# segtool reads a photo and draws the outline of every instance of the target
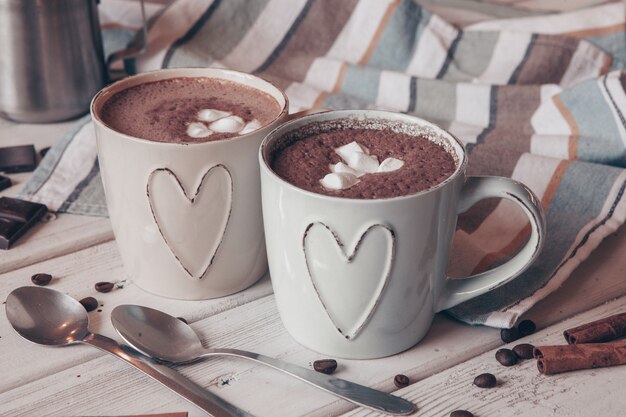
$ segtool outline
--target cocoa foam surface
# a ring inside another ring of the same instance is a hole
[[[101,118],[105,124],[117,131],[131,136],[158,142],[191,143],[211,141],[234,137],[238,133],[216,133],[204,138],[192,138],[187,133],[188,124],[198,121],[198,111],[205,109],[212,109],[226,111],[242,118],[246,123],[256,119],[262,127],[273,121],[280,114],[281,109],[277,101],[265,92],[230,81],[205,77],[181,77],[140,84],[118,92],[105,102],[101,111]]]
[[[430,189],[449,178],[457,169],[459,162],[452,145],[431,128],[403,122],[395,122],[382,119],[355,119],[347,118],[309,124],[285,134],[270,151],[272,168],[281,178],[302,189],[320,194],[345,198],[368,199],[388,198],[412,194]],[[323,187],[319,181],[329,172],[329,165],[340,162],[341,158],[336,154],[335,148],[354,141],[368,148],[371,155],[377,156],[379,161],[389,157],[400,159],[406,163],[398,170],[393,172],[368,174],[360,178],[360,182],[346,189],[340,190],[330,190]]]

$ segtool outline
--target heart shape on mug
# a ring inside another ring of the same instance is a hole
[[[351,252],[344,251],[344,244],[330,227],[320,221],[308,224],[303,237],[303,249],[309,276],[319,300],[333,325],[348,340],[354,340],[372,317],[388,284],[395,253],[396,235],[390,227],[380,224],[370,225],[359,237]]]
[[[232,209],[233,182],[230,172],[224,165],[218,164],[205,171],[194,193],[190,195],[185,189],[177,175],[168,168],[156,168],[149,176],[147,184],[147,196],[154,220],[166,244],[178,263],[191,278],[202,279],[212,264],[223,241]]]

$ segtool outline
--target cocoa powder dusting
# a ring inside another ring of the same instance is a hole
[[[272,167],[277,174],[288,182],[308,191],[331,196],[360,199],[373,199],[388,198],[412,194],[429,189],[444,181],[455,172],[457,165],[454,157],[442,146],[424,137],[395,131],[389,128],[379,129],[358,128],[354,127],[318,132],[291,142],[288,146],[277,150],[272,161]],[[346,189],[340,190],[330,190],[323,187],[319,181],[330,172],[329,165],[342,161],[334,149],[353,141],[357,142],[368,149],[370,154],[376,156],[380,162],[389,157],[400,159],[405,163],[400,169],[392,172],[368,174],[360,178],[360,182]]]

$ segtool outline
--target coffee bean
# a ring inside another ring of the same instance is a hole
[[[98,306],[98,301],[93,297],[86,297],[82,299],[81,298],[80,302],[86,310],[88,312],[95,310]]]
[[[331,374],[335,371],[337,367],[337,363],[336,360],[332,359],[321,359],[323,360],[318,360],[314,361],[313,366],[314,370],[321,373],[327,374]]]
[[[450,417],[474,417],[474,415],[470,412],[466,410],[456,410],[450,413]]]
[[[509,329],[501,329],[500,335],[503,342],[508,343],[512,342],[520,338],[518,330],[516,327]]]
[[[524,343],[526,344],[519,344],[513,347],[513,351],[519,359],[531,359],[533,358],[533,354],[534,346],[530,344]]]
[[[110,282],[99,282],[95,284],[95,290],[102,293],[107,293],[111,291],[114,287],[114,284]]]
[[[489,373],[484,373],[479,375],[474,379],[473,384],[481,388],[490,388],[495,387],[497,382],[496,378],[493,374]]]
[[[529,335],[534,333],[536,329],[536,324],[531,320],[526,319],[520,322],[517,327],[520,335],[522,337]]]
[[[399,374],[394,377],[394,383],[397,388],[403,388],[409,385],[410,385],[410,381],[408,377],[407,376],[402,374]]]
[[[39,273],[37,274],[36,274],[31,277],[31,281],[36,285],[40,286],[44,286],[48,285],[51,281],[53,277],[49,274],[45,273]]]
[[[185,318],[181,317],[178,317],[176,318],[186,324],[188,324],[188,322]]]
[[[498,350],[495,355],[496,360],[501,364],[505,366],[511,366],[516,364],[517,362],[517,357],[513,351],[509,349],[504,348]]]

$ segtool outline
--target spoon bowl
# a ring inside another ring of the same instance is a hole
[[[6,302],[6,312],[8,320],[16,331],[24,338],[34,343],[52,346],[62,346],[79,342],[89,334],[88,325],[88,314],[82,305],[74,299],[60,292],[37,287],[20,287],[8,295]]]
[[[192,328],[180,320],[170,315],[155,309],[133,305],[116,306],[111,315],[111,320],[114,327],[124,341],[132,346],[137,350],[150,357],[163,361],[175,363],[189,363],[198,360],[204,349],[200,339]]]

